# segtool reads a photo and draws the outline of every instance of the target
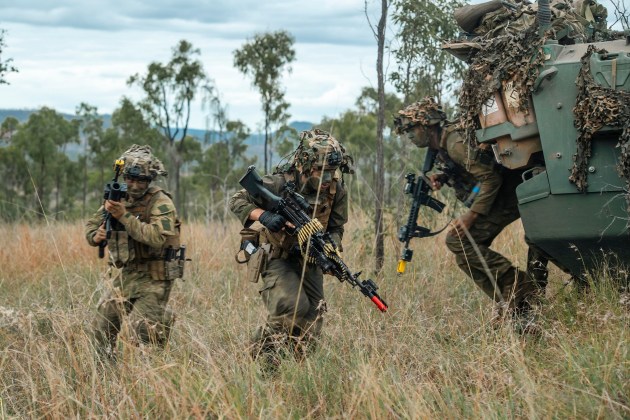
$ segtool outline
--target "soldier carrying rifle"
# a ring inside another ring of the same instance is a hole
[[[86,238],[89,244],[96,247],[106,242],[109,253],[108,270],[104,278],[103,293],[97,307],[97,315],[93,324],[95,339],[100,352],[108,356],[115,356],[115,345],[123,320],[127,317],[133,333],[131,339],[138,343],[154,344],[162,347],[166,345],[175,317],[167,306],[174,280],[183,276],[185,257],[185,247],[180,244],[180,224],[175,207],[169,193],[150,183],[160,175],[166,176],[162,162],[153,155],[150,147],[134,145],[116,161],[121,164],[124,184],[116,182],[107,185],[104,204],[94,216],[88,220],[86,227]],[[113,199],[112,191],[124,191]],[[120,168],[116,166],[117,175]]]
[[[457,265],[491,298],[496,302],[493,320],[494,325],[506,315],[514,318],[518,329],[525,331],[532,326],[531,311],[535,298],[545,291],[547,275],[547,258],[531,246],[528,255],[528,272],[521,271],[506,258],[489,247],[503,229],[520,217],[515,190],[521,179],[521,171],[514,171],[498,166],[493,157],[493,153],[482,145],[475,149],[469,146],[455,124],[448,123],[440,106],[431,98],[426,98],[399,111],[394,123],[398,134],[407,136],[412,143],[421,148],[427,147],[436,157],[436,167],[444,169],[425,178],[431,189],[438,190],[445,184],[453,188],[458,199],[466,204],[468,210],[453,222],[453,227],[447,234],[446,245],[456,258]]]

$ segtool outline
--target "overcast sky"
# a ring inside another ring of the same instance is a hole
[[[287,30],[295,37],[296,60],[291,74],[285,76],[286,98],[291,105],[291,120],[318,122],[324,115],[335,116],[353,105],[362,87],[376,85],[376,43],[365,16],[363,0],[204,0],[0,0],[0,28],[6,29],[3,59],[12,58],[19,72],[6,75],[10,85],[0,85],[0,108],[36,108],[47,106],[72,114],[81,101],[97,106],[100,113],[112,113],[123,95],[139,100],[140,91],[125,84],[130,75],[144,72],[151,61],[168,62],[172,47],[184,38],[201,50],[201,58],[207,72],[215,81],[223,102],[228,104],[229,119],[240,119],[255,130],[262,119],[258,94],[251,85],[233,66],[233,51],[258,32]],[[195,105],[191,127],[205,128],[205,112]],[[374,24],[378,18],[378,0],[368,0],[368,12]]]
[[[140,90],[126,86],[126,81],[131,74],[144,72],[151,61],[168,62],[172,47],[184,38],[201,50],[201,58],[207,72],[215,81],[223,102],[228,104],[229,119],[241,119],[254,130],[262,119],[258,94],[249,81],[233,67],[233,51],[258,32],[287,30],[296,38],[296,57],[292,73],[285,76],[286,98],[291,104],[291,120],[318,122],[323,115],[334,116],[352,106],[362,87],[376,84],[375,68],[376,44],[365,17],[363,0],[330,0],[306,1],[282,0],[151,0],[0,0],[0,28],[6,29],[3,59],[12,58],[20,73],[9,73],[6,78],[10,84],[0,86],[0,108],[36,108],[48,106],[60,111],[72,113],[81,101],[97,106],[100,113],[112,113],[124,94],[139,100]],[[205,128],[205,112],[196,105],[191,127]],[[377,10],[375,0],[368,0],[371,9]]]

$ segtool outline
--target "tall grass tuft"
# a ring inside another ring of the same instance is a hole
[[[386,269],[376,279],[391,310],[382,315],[357,291],[331,277],[325,280],[328,305],[323,336],[313,354],[303,362],[285,360],[274,377],[267,374],[247,356],[248,334],[265,319],[256,286],[244,280],[245,268],[234,263],[239,227],[236,222],[185,225],[183,236],[191,258],[185,280],[177,283],[170,302],[178,317],[167,350],[133,346],[122,334],[117,362],[104,364],[96,358],[90,339],[90,324],[98,297],[97,287],[106,262],[97,258],[97,250],[86,245],[80,224],[53,224],[49,226],[3,225],[0,230],[8,245],[0,248],[0,418],[77,418],[100,417],[131,418],[517,418],[630,418],[630,358],[628,342],[630,296],[609,278],[607,265],[591,279],[589,291],[578,291],[559,270],[552,269],[549,288],[540,321],[544,332],[538,336],[520,336],[507,326],[496,331],[488,326],[492,304],[455,265],[440,237],[414,241],[415,256],[404,277],[394,274],[398,251],[392,219],[388,222]],[[344,256],[350,267],[369,276],[373,267],[371,222],[367,216],[355,214],[344,237]],[[515,225],[499,236],[494,247],[523,266],[526,253],[521,226]]]

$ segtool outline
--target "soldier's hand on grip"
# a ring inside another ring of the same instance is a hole
[[[95,244],[99,244],[104,240],[106,239],[106,231],[103,223],[95,232],[92,239]]]
[[[285,225],[287,221],[283,216],[274,213],[269,211],[264,211],[259,217],[259,222],[269,229],[272,232],[279,232]]]
[[[104,205],[106,210],[112,215],[115,219],[120,220],[121,217],[125,215],[126,211],[126,208],[124,204],[125,203],[108,200],[106,200]]]

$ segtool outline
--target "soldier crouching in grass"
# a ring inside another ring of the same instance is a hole
[[[456,258],[457,265],[491,298],[496,302],[492,325],[498,325],[506,314],[515,320],[515,327],[522,332],[533,332],[532,306],[544,292],[547,281],[547,258],[531,245],[528,254],[528,271],[524,272],[515,267],[508,259],[489,247],[503,229],[520,217],[515,187],[521,182],[521,171],[508,170],[495,163],[491,151],[480,147],[476,149],[470,148],[453,124],[449,124],[440,106],[431,98],[426,98],[421,101],[410,105],[398,112],[399,116],[395,120],[396,132],[409,138],[412,143],[421,148],[427,147],[437,151],[437,166],[443,169],[443,173],[429,175],[431,189],[438,190],[445,184],[453,187],[458,200],[467,201],[473,188],[478,192],[468,211],[455,220],[446,238],[446,245]]]
[[[175,318],[167,306],[174,280],[182,277],[184,261],[183,249],[180,245],[180,224],[171,196],[161,188],[150,184],[158,175],[167,176],[162,163],[153,155],[150,146],[133,145],[117,162],[120,167],[125,184],[117,183],[108,184],[106,191],[113,186],[119,190],[126,190],[119,201],[105,200],[104,204],[86,224],[86,239],[91,246],[107,247],[109,256],[109,268],[104,276],[103,293],[97,307],[97,314],[93,324],[95,342],[101,355],[115,356],[116,339],[124,319],[127,315],[134,343],[153,344],[163,348],[166,344]],[[104,223],[104,214],[112,218],[108,223]],[[109,236],[106,227],[110,230]]]
[[[262,272],[262,282],[259,291],[268,314],[266,323],[256,330],[252,338],[251,354],[254,359],[261,357],[265,367],[274,369],[280,364],[283,353],[296,355],[299,359],[304,356],[307,346],[320,335],[325,307],[323,284],[323,272],[317,265],[304,261],[297,238],[286,233],[287,222],[283,216],[263,209],[263,204],[257,201],[243,188],[230,199],[230,208],[247,229],[257,220],[265,227],[254,233],[255,240],[265,252],[267,261]],[[283,188],[287,182],[294,182],[296,190],[303,196],[311,207],[309,214],[318,219],[337,247],[341,249],[341,242],[348,216],[348,200],[341,173],[352,173],[350,165],[351,160],[340,143],[327,132],[318,129],[301,132],[300,143],[290,161],[280,170],[263,178],[264,187],[278,196],[283,196]],[[259,281],[257,272],[250,281]]]

